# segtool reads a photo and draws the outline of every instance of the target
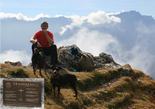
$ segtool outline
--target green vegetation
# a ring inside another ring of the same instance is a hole
[[[26,78],[30,77],[26,74],[26,70],[25,72],[22,68],[19,68],[14,71],[10,71],[8,72],[8,76],[14,78]]]

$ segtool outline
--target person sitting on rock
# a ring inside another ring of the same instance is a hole
[[[54,43],[54,37],[53,33],[47,30],[48,28],[48,24],[47,22],[43,22],[41,25],[41,30],[35,33],[35,34],[30,41],[32,44],[32,51],[34,54],[34,49],[36,45],[38,49],[39,48],[40,48],[46,56],[51,56],[51,63],[49,64],[54,65],[58,64],[57,63],[57,47]]]

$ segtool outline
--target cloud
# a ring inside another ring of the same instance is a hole
[[[117,44],[117,40],[109,34],[103,33],[101,33],[97,31],[91,31],[86,28],[81,28],[78,32],[68,39],[61,41],[58,43],[58,46],[62,46],[63,44],[63,46],[68,45],[75,44],[83,50],[83,51],[92,53],[92,54],[97,56],[100,53],[104,51],[106,51],[106,50],[108,46]]]
[[[118,47],[116,51],[115,49],[115,53],[119,54],[119,56],[116,56],[114,53],[113,55],[115,58],[117,63],[118,62],[121,64],[126,64],[126,63],[130,64],[133,68],[142,70],[143,71],[147,74],[150,75],[155,78],[154,69],[151,68],[153,63],[154,63],[155,56],[152,54],[148,52],[147,48],[141,46],[141,44],[137,44],[130,50],[122,50],[124,49],[120,48],[121,49],[119,52],[118,48],[119,49]]]
[[[79,27],[85,24],[97,25],[100,24],[100,25],[111,24],[120,23],[121,21],[121,19],[120,18],[113,15],[111,14],[113,13],[106,13],[103,11],[96,11],[98,12],[93,12],[86,16],[77,16],[79,15],[71,16],[65,16],[66,18],[70,18],[72,19],[72,23],[68,25],[66,25],[63,27],[62,28],[61,33],[60,31],[60,35],[64,35],[62,34],[69,29],[73,29],[75,27]]]
[[[153,62],[155,58],[155,56],[146,51],[144,51],[144,49],[139,46],[134,48],[133,47],[132,55],[133,55],[131,59],[132,60],[127,60],[126,62],[132,65],[136,68],[138,68],[144,71],[145,73],[150,74],[154,77],[155,77],[155,75],[152,73],[155,73],[153,69],[152,68],[152,72],[151,69],[150,69],[152,65],[154,62]]]
[[[30,17],[26,16],[21,13],[16,13],[18,14],[12,13],[8,13],[0,12],[0,19],[13,18],[17,18],[15,19],[20,20],[31,21],[38,20],[40,18],[44,18],[45,17],[49,18],[50,16],[42,13],[37,15],[34,17]]]
[[[11,50],[7,50],[9,51],[5,51],[1,53],[0,54],[0,63],[4,63],[5,61],[9,61],[14,62],[19,61],[24,65],[28,65],[31,61],[31,55],[29,54],[25,51]]]
[[[118,23],[122,22],[121,21],[121,19],[120,18],[109,14],[104,12],[105,11],[96,11],[98,12],[94,12],[88,15],[87,18],[87,22],[94,25],[101,24]]]
[[[79,16],[75,15],[76,16],[65,16],[66,18],[70,18],[72,21],[72,23],[68,25],[66,25],[62,27],[61,28],[60,35],[63,35],[67,30],[72,29],[75,27],[79,27],[83,24],[85,19],[87,19],[83,16]]]

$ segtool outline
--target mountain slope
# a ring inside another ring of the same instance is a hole
[[[143,109],[154,109],[155,107],[155,80],[152,79],[139,70],[133,69],[128,65],[126,65],[119,68],[99,68],[92,72],[73,72],[71,73],[75,74],[78,79],[78,90],[79,92],[78,99],[73,98],[73,93],[71,89],[63,89],[61,90],[61,94],[62,94],[60,98],[54,97],[53,96],[51,89],[51,83],[50,85],[49,80],[44,74],[45,80],[45,88],[46,94],[45,105],[45,109]],[[18,67],[5,64],[0,64],[1,68],[0,77],[28,77],[33,78],[35,77],[32,71],[31,67],[22,66]]]

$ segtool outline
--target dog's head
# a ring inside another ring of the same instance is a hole
[[[57,66],[50,66],[50,68],[53,72],[54,73],[55,73],[61,69],[63,69],[61,67]]]
[[[59,74],[59,70],[62,69],[61,67],[57,66],[50,66],[50,70],[49,73],[53,76],[58,75]]]
[[[54,77],[55,78],[59,76],[59,68],[55,66],[50,66],[49,74],[50,76],[51,81]]]

